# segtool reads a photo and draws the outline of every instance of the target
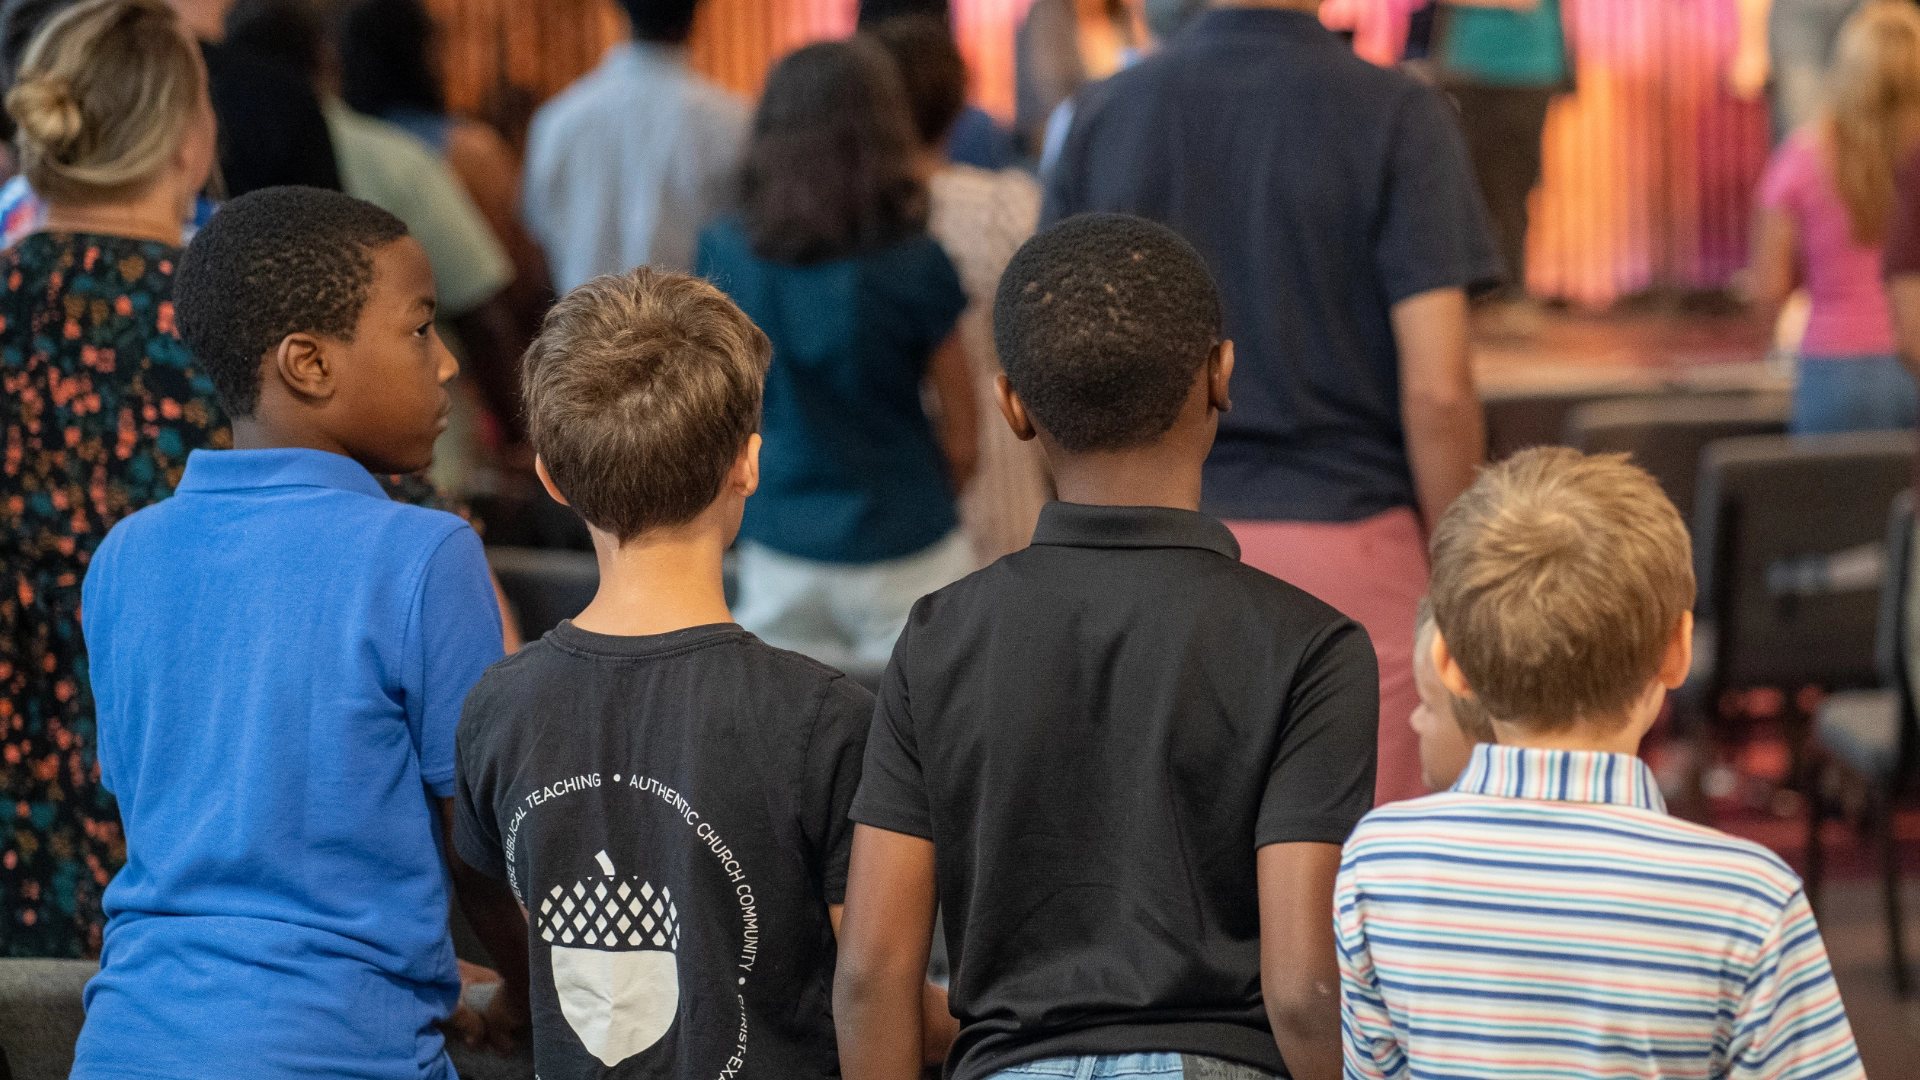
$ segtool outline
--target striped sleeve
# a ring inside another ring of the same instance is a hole
[[[1399,1080],[1409,1075],[1407,1058],[1399,1044],[1375,974],[1362,922],[1354,862],[1349,849],[1337,878],[1334,905],[1335,930],[1341,982],[1341,1017],[1345,1080]]]
[[[1816,923],[1803,891],[1795,890],[1763,944],[1756,967],[1743,992],[1729,1055],[1732,1063],[1731,1080],[1865,1080],[1849,1024]]]

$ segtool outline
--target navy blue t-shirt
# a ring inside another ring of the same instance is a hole
[[[1393,304],[1424,291],[1496,281],[1502,268],[1456,118],[1444,98],[1408,77],[1364,62],[1310,14],[1237,9],[1209,11],[1160,52],[1077,97],[1074,121],[1049,184],[1042,224],[1091,210],[1134,213],[1174,227],[1202,252],[1221,289],[1225,333],[1237,345],[1232,411],[1224,415],[1205,473],[1204,509],[1225,519],[1348,522],[1416,503],[1401,421],[1397,348],[1388,318]]]
[[[947,339],[967,301],[956,271],[938,243],[924,233],[866,254],[803,267],[776,263],[756,256],[742,220],[733,216],[710,226],[700,237],[695,270],[726,292],[772,339],[773,357],[764,393],[760,487],[747,502],[740,535],[792,556],[835,563],[866,563],[907,556],[935,544],[958,526],[954,495],[920,392],[931,355]]]

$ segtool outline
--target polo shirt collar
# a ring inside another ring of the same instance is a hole
[[[1650,768],[1637,756],[1605,752],[1532,749],[1481,743],[1475,746],[1470,762],[1451,790],[1457,792],[1520,799],[1619,805],[1666,813],[1666,806]]]
[[[1213,38],[1255,34],[1326,43],[1337,43],[1340,39],[1321,24],[1317,16],[1301,11],[1261,8],[1225,7],[1207,11],[1180,35]]]
[[[1216,519],[1197,512],[1160,506],[1105,506],[1053,501],[1044,506],[1032,541],[1033,545],[1096,548],[1154,548],[1187,547],[1212,551],[1238,561],[1240,547],[1228,528]]]
[[[191,450],[177,492],[212,492],[283,487],[313,487],[335,489],[366,495],[384,500],[389,497],[376,478],[357,462],[340,454],[302,448],[242,450]]]

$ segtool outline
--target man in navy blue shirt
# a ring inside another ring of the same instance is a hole
[[[235,450],[193,452],[174,496],[120,521],[99,548],[83,584],[83,622],[97,707],[101,781],[120,800],[129,860],[103,896],[108,919],[99,975],[89,983],[73,1076],[184,1080],[215,1075],[356,1077],[366,1080],[453,1080],[438,1024],[452,1017],[461,989],[447,927],[446,873],[435,837],[452,819],[455,726],[467,691],[502,651],[501,623],[478,536],[457,516],[390,501],[373,475],[423,470],[446,420],[454,361],[434,334],[434,282],[422,248],[390,214],[337,193],[283,186],[229,202],[194,239],[177,274],[178,321],[232,420]],[[517,906],[506,888],[466,871],[454,878],[470,920],[500,964],[505,983],[487,1019],[510,1031],[526,1022],[526,969]]]
[[[1484,453],[1484,427],[1467,357],[1466,289],[1499,279],[1501,265],[1454,112],[1438,94],[1401,74],[1362,62],[1315,18],[1318,0],[1271,0],[1218,5],[1191,24],[1162,51],[1078,96],[1073,124],[1049,181],[1042,225],[1088,210],[1133,213],[1170,225],[1200,250],[1221,288],[1224,333],[1240,357],[1228,412],[1206,466],[1203,509],[1229,523],[1248,562],[1328,602],[1366,627],[1381,661],[1381,727],[1376,798],[1382,802],[1423,794],[1416,739],[1406,720],[1418,703],[1412,670],[1415,611],[1427,583],[1423,531],[1471,481]]]

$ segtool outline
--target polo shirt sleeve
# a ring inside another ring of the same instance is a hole
[[[1334,896],[1337,961],[1341,977],[1341,1007],[1345,1077],[1349,1080],[1397,1080],[1408,1075],[1409,1066],[1392,1022],[1372,960],[1363,917],[1363,904],[1351,840],[1345,849]]]
[[[873,696],[852,680],[842,675],[826,685],[806,747],[800,795],[801,827],[817,857],[828,905],[844,903],[853,828],[849,812],[861,780],[863,759],[874,714]]]
[[[904,672],[903,658],[911,653],[912,618],[896,644],[894,655],[883,677],[866,746],[864,767],[859,787],[850,809],[851,820],[871,827],[932,840],[931,815],[919,750],[910,712],[910,697]]]
[[[1884,245],[1884,273],[1886,277],[1920,274],[1920,150],[1916,150],[1896,173],[1895,202]]]
[[[1364,628],[1343,618],[1323,631],[1306,651],[1288,695],[1282,735],[1271,766],[1256,825],[1255,846],[1295,842],[1343,843],[1373,802],[1379,716],[1377,660]]]
[[[1505,274],[1488,215],[1453,108],[1437,92],[1425,87],[1410,88],[1394,131],[1388,155],[1383,219],[1374,252],[1379,281],[1390,304],[1430,290],[1457,287],[1471,288],[1499,281]]]
[[[1816,1077],[1837,1080],[1861,1080],[1864,1076],[1847,1016],[1831,972],[1829,960],[1804,892],[1796,889],[1761,944],[1753,973],[1748,978],[1734,1022],[1734,1036],[1727,1049],[1731,1080],[1812,1080]]]
[[[409,727],[424,782],[437,797],[454,796],[456,727],[466,696],[488,667],[503,656],[501,613],[478,535],[464,523],[445,538],[426,565],[418,598],[410,661],[404,682]]]

